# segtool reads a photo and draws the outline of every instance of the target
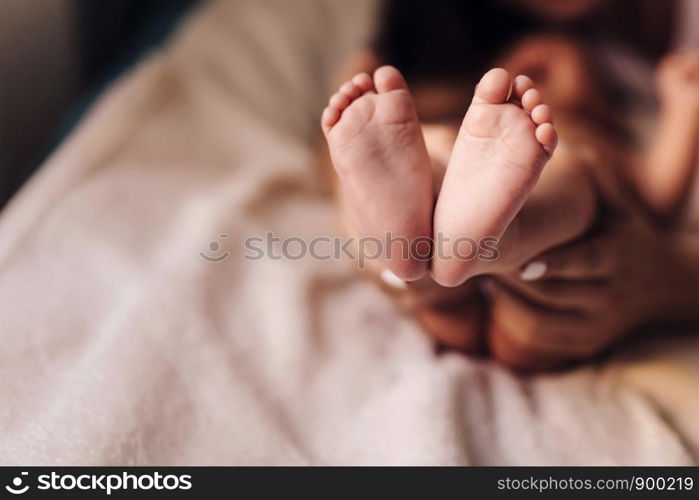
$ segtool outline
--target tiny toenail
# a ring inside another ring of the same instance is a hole
[[[533,261],[526,265],[522,271],[519,278],[523,281],[535,281],[543,277],[548,269],[548,265],[542,261]]]
[[[393,288],[399,289],[403,289],[407,288],[407,282],[397,276],[391,271],[389,269],[385,269],[381,271],[380,276],[383,282],[389,286]]]

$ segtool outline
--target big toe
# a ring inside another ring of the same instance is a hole
[[[509,98],[512,91],[512,78],[507,70],[500,68],[494,68],[487,72],[480,81],[476,89],[474,96],[474,101],[483,103],[498,104],[506,102]]]
[[[394,66],[382,66],[377,69],[374,74],[374,82],[376,89],[379,93],[387,92],[400,89],[407,89],[407,85],[401,73]]]

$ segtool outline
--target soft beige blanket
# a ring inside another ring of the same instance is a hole
[[[0,464],[692,464],[699,461],[699,337],[667,338],[638,342],[613,360],[561,374],[521,378],[492,363],[455,354],[437,354],[429,339],[378,288],[358,278],[350,261],[243,260],[243,237],[271,232],[308,237],[338,234],[335,208],[320,192],[314,152],[318,139],[317,116],[325,101],[330,77],[344,53],[362,43],[376,7],[371,0],[256,0],[209,3],[193,14],[169,45],[116,83],[77,130],[5,210],[0,220]],[[221,254],[230,253],[221,263],[208,263],[199,253]],[[217,253],[208,249],[211,241],[221,244]]]

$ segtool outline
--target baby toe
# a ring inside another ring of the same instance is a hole
[[[362,92],[359,87],[350,81],[348,81],[340,87],[340,92],[345,95],[351,100],[353,100],[360,96]]]
[[[539,91],[532,87],[523,94],[521,99],[522,107],[526,110],[530,112],[538,105],[542,104],[543,100]]]
[[[534,81],[527,76],[523,75],[519,75],[514,78],[513,84],[513,90],[512,94],[514,98],[521,100],[525,92],[535,87],[534,86]]]
[[[551,123],[545,123],[538,126],[535,131],[535,135],[538,141],[542,146],[548,155],[552,155],[554,151],[557,144],[558,139],[556,131]]]
[[[375,71],[374,76],[374,83],[377,91],[382,93],[400,89],[407,89],[407,85],[402,75],[395,67],[389,66],[382,66]]]
[[[329,101],[329,105],[333,107],[340,109],[338,110],[343,110],[349,106],[350,102],[350,98],[346,95],[342,93],[338,92],[331,97]]]
[[[531,110],[531,118],[533,122],[539,125],[546,123],[552,123],[553,121],[552,112],[550,106],[545,104],[540,104]]]
[[[340,111],[335,107],[329,106],[324,109],[321,119],[321,124],[323,129],[326,134],[339,120],[340,116]]]
[[[373,85],[373,81],[371,77],[368,73],[364,72],[358,74],[353,77],[352,82],[355,85],[363,92],[367,92],[374,89]]]
[[[474,97],[474,102],[479,103],[499,104],[504,103],[508,100],[512,91],[512,80],[509,72],[501,68],[494,68],[489,71],[483,76],[475,90]]]

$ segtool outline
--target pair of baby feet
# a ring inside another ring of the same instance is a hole
[[[431,163],[424,141],[415,105],[404,79],[398,70],[388,65],[376,70],[373,77],[363,72],[342,85],[323,112],[321,124],[328,143],[332,161],[339,176],[343,192],[360,233],[388,243],[384,249],[385,267],[402,280],[415,281],[430,272],[435,281],[444,286],[457,286],[486,268],[474,252],[474,246],[487,239],[500,238],[521,207],[555,148],[557,139],[549,106],[544,104],[531,79],[521,74],[513,79],[506,70],[497,68],[486,73],[478,85],[452,151],[440,192],[435,205]],[[493,273],[492,262],[487,269]]]

